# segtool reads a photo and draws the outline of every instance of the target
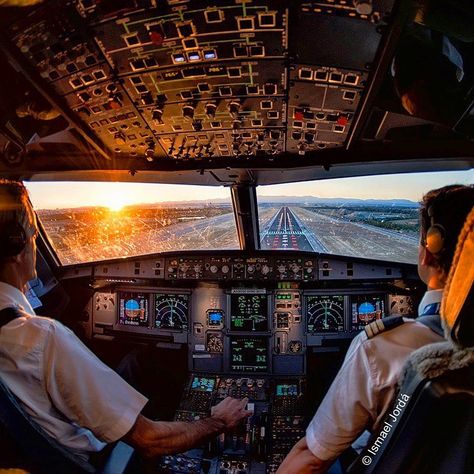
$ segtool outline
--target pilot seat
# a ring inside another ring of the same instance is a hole
[[[398,473],[409,474],[462,474],[474,471],[474,265],[474,208],[469,215],[459,238],[456,252],[446,286],[441,309],[441,317],[447,341],[422,347],[413,353],[407,362],[398,392],[378,429],[373,433],[365,449],[348,469],[348,473],[367,474],[377,473],[392,474]]]

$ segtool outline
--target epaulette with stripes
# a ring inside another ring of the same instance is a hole
[[[402,316],[393,316],[377,320],[369,324],[364,328],[367,336],[370,339],[376,336],[381,333],[385,332],[401,325],[405,322]]]

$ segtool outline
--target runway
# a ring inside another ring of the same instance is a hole
[[[313,251],[324,252],[327,250],[318,239],[307,230],[300,220],[289,207],[282,207],[273,217],[262,233],[261,238],[261,242],[262,248],[279,249],[290,249],[306,251]]]
[[[418,242],[416,237],[358,222],[353,222],[333,217],[297,206],[288,207],[284,206],[278,209],[264,222],[260,224],[261,230],[261,249],[272,249],[305,250],[338,255],[353,256],[411,263],[416,263],[418,256]]]

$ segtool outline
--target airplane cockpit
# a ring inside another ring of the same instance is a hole
[[[306,427],[327,391],[353,338],[370,323],[397,315],[415,319],[425,286],[417,274],[420,200],[428,190],[451,184],[474,185],[474,10],[469,1],[403,0],[213,0],[42,0],[8,1],[0,1],[0,177],[24,182],[38,219],[37,278],[29,282],[28,298],[36,314],[56,318],[67,326],[103,361],[114,369],[127,354],[135,353],[147,373],[138,384],[152,395],[151,418],[190,421],[208,417],[212,407],[228,396],[250,399],[246,408],[253,414],[237,429],[192,450],[161,457],[149,472],[204,474],[274,473],[295,443],[305,435]]]

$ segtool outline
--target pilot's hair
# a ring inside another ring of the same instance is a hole
[[[3,179],[0,179],[0,234],[4,230],[6,226],[13,224],[18,224],[22,226],[28,238],[33,236],[37,230],[36,219],[29,197],[27,190],[24,185],[20,182]]]
[[[421,241],[425,242],[426,234],[432,222],[443,227],[445,232],[443,249],[435,255],[439,267],[448,275],[455,251],[458,237],[462,229],[467,216],[474,207],[474,185],[449,185],[441,188],[432,190],[423,196],[420,212],[421,214]],[[429,209],[432,215],[432,219],[428,213]]]

